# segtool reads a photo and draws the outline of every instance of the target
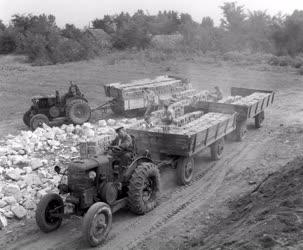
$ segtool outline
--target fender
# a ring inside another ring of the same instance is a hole
[[[134,171],[138,165],[139,162],[152,162],[153,164],[153,161],[149,158],[145,156],[141,156],[134,159],[134,160],[129,166],[124,175],[124,182],[130,181],[129,180]]]

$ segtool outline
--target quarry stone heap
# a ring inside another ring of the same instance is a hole
[[[7,219],[17,218],[18,219],[29,218],[33,216],[37,204],[42,196],[50,192],[56,192],[61,177],[54,172],[53,168],[56,164],[63,168],[72,159],[79,158],[79,144],[85,142],[96,142],[99,148],[104,151],[116,135],[115,130],[118,126],[129,127],[143,122],[136,119],[126,119],[116,120],[110,119],[106,121],[102,120],[95,124],[86,123],[82,125],[63,125],[60,127],[49,127],[45,125],[41,128],[36,129],[34,132],[28,131],[21,131],[21,133],[15,136],[9,135],[5,139],[0,141],[0,228],[7,226]]]

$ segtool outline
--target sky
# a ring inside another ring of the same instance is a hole
[[[232,0],[171,0],[0,0],[0,19],[6,24],[8,24],[13,14],[53,14],[56,18],[56,22],[58,26],[62,27],[67,23],[75,24],[77,27],[82,28],[89,25],[89,22],[97,18],[101,18],[106,14],[116,14],[122,11],[132,13],[139,9],[147,11],[151,14],[155,14],[160,10],[174,10],[179,12],[188,13],[192,16],[195,21],[201,22],[202,18],[206,16],[212,17],[218,26],[222,13],[219,7],[225,2],[231,2]],[[296,9],[303,10],[303,0],[240,0],[236,1],[239,5],[244,5],[245,9],[254,10],[267,10],[268,14],[274,15],[281,11],[284,14],[290,14]]]

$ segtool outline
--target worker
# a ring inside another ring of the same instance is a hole
[[[128,164],[132,157],[133,149],[133,143],[134,143],[131,136],[127,133],[124,127],[120,127],[115,130],[117,134],[116,138],[113,140],[109,148],[112,152],[111,153],[116,156],[120,158],[122,166],[123,165],[128,165]]]
[[[146,128],[151,128],[155,125],[154,124],[151,120],[151,116],[149,115],[144,118],[146,124],[145,125]]]
[[[211,92],[210,93],[209,95],[212,100],[216,102],[223,99],[223,94],[221,89],[217,86],[214,87],[215,90]]]
[[[164,102],[164,111],[161,117],[161,121],[166,125],[170,125],[173,121],[174,117],[174,111],[169,108],[169,104],[168,102]]]
[[[144,100],[146,104],[146,110],[144,115],[145,119],[150,116],[152,112],[156,110],[158,105],[158,98],[154,91],[148,88],[144,88]]]
[[[67,99],[78,96],[83,97],[83,96],[80,91],[77,85],[75,83],[74,85],[72,81],[71,80],[70,85],[68,92],[62,97],[64,98],[62,98],[64,103],[66,103]]]

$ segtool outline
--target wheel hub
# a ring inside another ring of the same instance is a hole
[[[106,220],[104,214],[102,213],[100,213],[96,215],[94,220],[93,223],[92,229],[92,233],[95,238],[100,238],[100,234],[101,236],[105,230],[107,226]]]
[[[188,178],[191,176],[193,169],[191,161],[190,161],[186,164],[185,169],[185,177]]]

